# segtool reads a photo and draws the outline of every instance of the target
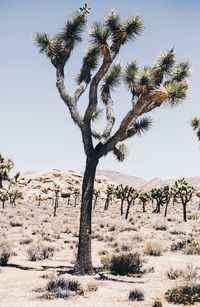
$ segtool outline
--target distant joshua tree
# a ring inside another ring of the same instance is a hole
[[[2,154],[0,154],[0,188],[4,187],[3,186],[3,180],[9,180],[9,174],[10,170],[14,167],[14,164],[12,160],[10,159],[8,159],[4,158]]]
[[[187,216],[186,207],[188,203],[191,199],[195,191],[195,188],[191,185],[183,178],[178,180],[177,180],[172,188],[173,195],[177,198],[175,199],[180,199],[183,207],[183,219],[186,223],[187,221]]]
[[[191,120],[191,125],[193,129],[196,133],[196,134],[199,142],[200,140],[200,118],[195,117],[195,118]]]
[[[108,185],[107,186],[106,193],[106,197],[105,201],[104,210],[107,210],[111,201],[112,204],[113,197],[115,194],[115,186],[112,184]]]
[[[151,200],[151,194],[149,192],[143,191],[139,191],[138,198],[142,204],[142,208],[143,212],[146,212],[146,205],[149,200]]]
[[[125,216],[125,219],[128,219],[128,217],[131,205],[134,205],[135,200],[137,199],[139,194],[137,190],[132,187],[129,187],[128,190],[126,198],[127,202],[127,208]]]
[[[115,194],[116,198],[121,200],[121,216],[123,215],[124,211],[124,201],[126,200],[129,188],[126,184],[126,186],[124,186],[121,184],[117,186],[115,190]]]
[[[92,274],[93,270],[91,254],[92,224],[92,203],[95,174],[99,160],[111,152],[117,157],[118,161],[123,161],[126,155],[126,148],[123,142],[149,129],[151,125],[151,119],[143,116],[164,104],[168,103],[172,106],[176,105],[187,96],[188,85],[187,80],[190,70],[188,62],[176,63],[174,49],[165,52],[160,55],[153,67],[146,66],[140,69],[135,58],[123,69],[119,61],[115,61],[120,51],[125,44],[135,39],[144,29],[143,19],[138,15],[133,15],[123,21],[114,10],[104,19],[103,23],[95,22],[90,29],[90,43],[83,58],[80,72],[76,78],[78,85],[73,95],[69,94],[64,81],[65,77],[64,69],[74,49],[82,40],[81,35],[85,28],[90,9],[86,3],[74,16],[68,19],[63,28],[58,34],[51,36],[44,33],[36,33],[35,41],[41,53],[45,54],[50,60],[56,71],[56,85],[61,98],[67,107],[74,122],[80,129],[86,158],[86,165],[83,178],[79,238],[77,258],[74,271],[79,274]],[[112,132],[115,122],[115,118],[113,106],[112,91],[119,86],[123,81],[130,93],[130,109],[123,117],[118,127]],[[93,127],[94,120],[98,118],[100,113],[99,104],[99,96],[103,102],[105,109],[107,122],[102,133],[97,132]],[[78,108],[78,102],[84,93],[88,94],[86,110],[82,115]],[[71,78],[71,73],[69,69],[66,79]],[[93,143],[95,138],[97,144]]]

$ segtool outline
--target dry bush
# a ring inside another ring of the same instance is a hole
[[[182,276],[183,275],[183,271],[182,270],[170,268],[169,271],[168,270],[166,274],[167,276],[170,280],[174,280]]]
[[[92,282],[87,285],[87,290],[91,292],[94,292],[98,290],[98,284],[94,282]]]
[[[158,298],[157,300],[156,298],[152,306],[153,307],[162,307],[163,306],[162,303],[161,299]]]
[[[28,238],[21,239],[19,243],[21,244],[19,245],[27,245],[33,242],[33,239],[26,237]]]
[[[129,300],[134,301],[143,301],[144,299],[144,295],[142,291],[138,289],[133,289],[135,290],[130,291],[129,296]]]
[[[160,220],[159,221],[155,221],[152,226],[154,226],[152,227],[156,230],[166,231],[167,230],[167,226],[166,221]]]
[[[11,247],[9,243],[5,241],[1,241],[0,244],[0,266],[6,266],[11,255]]]
[[[11,227],[20,227],[24,224],[18,220],[11,220],[10,223]]]
[[[34,245],[27,250],[28,260],[33,261],[43,260],[53,256],[53,255],[55,248],[51,246],[45,246],[41,244],[37,244],[39,245]]]
[[[77,294],[83,294],[83,290],[82,286],[78,280],[68,279],[67,279],[59,277],[57,278],[53,278],[49,280],[46,287],[46,291],[52,295],[48,298],[54,299],[52,298],[62,298],[66,299],[70,296]]]
[[[117,254],[112,256],[110,260],[109,267],[111,273],[120,275],[137,274],[141,274],[142,272],[141,270],[143,262],[141,259],[139,254],[137,253],[120,253],[122,254]]]
[[[199,267],[198,267],[191,263],[189,263],[185,266],[187,267],[182,271],[182,276],[183,276],[185,280],[190,281],[194,281],[198,279],[199,275]]]
[[[188,255],[200,255],[200,243],[198,242],[192,242],[190,243],[185,245],[183,249],[183,253],[184,253]]]
[[[153,240],[149,240],[145,242],[144,252],[146,255],[153,256],[161,256],[163,253],[164,249],[161,243],[161,242]]]

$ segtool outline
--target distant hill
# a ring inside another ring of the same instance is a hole
[[[150,190],[150,189],[161,186],[170,185],[170,186],[174,184],[175,180],[176,179],[168,179],[164,180],[159,178],[153,178],[152,180],[148,181],[147,181],[142,178],[134,176],[127,175],[116,171],[106,170],[97,170],[97,176],[102,176],[106,177],[109,181],[118,184],[126,184],[134,187],[138,189]],[[186,178],[188,182],[195,186],[195,187],[200,189],[200,176],[198,176],[194,177]]]
[[[127,175],[116,171],[106,170],[97,170],[96,176],[105,176],[109,181],[117,184],[121,184],[128,185],[132,186],[136,188],[140,188],[146,184],[148,182],[143,179],[139,177]]]

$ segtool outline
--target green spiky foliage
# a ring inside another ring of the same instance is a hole
[[[7,180],[8,181],[10,180],[9,175],[9,173],[14,166],[14,164],[12,160],[10,159],[6,159],[1,153],[0,155],[0,188],[4,187],[3,186],[3,180]]]
[[[114,89],[120,85],[120,81],[122,68],[120,63],[118,63],[114,65],[109,72],[105,77],[103,81],[101,89],[102,91],[102,96],[107,93]],[[102,100],[104,101],[103,98]]]
[[[94,45],[93,47],[93,45],[89,47],[84,57],[83,56],[82,66],[80,71],[76,78],[77,82],[80,86],[81,82],[84,82],[89,83],[91,79],[91,73],[97,68],[98,64],[98,60],[100,55],[100,51],[98,47],[99,46]]]
[[[8,199],[8,195],[7,191],[1,190],[0,191],[0,200],[2,203],[2,209],[6,208],[5,207],[5,203]]]
[[[139,201],[143,204],[142,205],[143,212],[146,212],[146,205],[151,198],[151,194],[149,192],[143,191],[139,191],[138,196]]]
[[[133,60],[131,63],[127,64],[127,65],[124,72],[123,76],[123,80],[125,84],[132,93],[133,94],[135,94],[136,84],[136,79],[139,70],[138,65],[136,60]]]
[[[127,202],[127,208],[125,216],[125,219],[128,219],[128,217],[130,210],[131,205],[134,205],[135,200],[138,198],[139,192],[134,188],[133,187],[129,187],[128,190],[126,198]]]
[[[155,213],[160,213],[161,206],[165,205],[163,204],[168,204],[170,200],[172,195],[171,193],[171,189],[168,185],[163,187],[158,188],[154,188],[150,191],[152,199],[155,199],[156,201],[156,208],[152,211]]]
[[[113,184],[109,184],[107,185],[106,194],[106,198],[105,203],[104,210],[107,210],[111,202],[112,205],[113,196],[115,195],[115,185]]]
[[[74,188],[73,192],[74,198],[74,206],[76,207],[77,206],[77,202],[81,194],[80,189],[81,188]]]
[[[193,129],[196,133],[198,140],[199,142],[200,140],[200,118],[195,117],[195,119],[194,117],[191,121],[191,125]]]
[[[121,184],[119,185],[115,188],[115,196],[116,198],[121,200],[121,216],[122,216],[124,212],[123,212],[124,210],[123,209],[124,201],[126,200],[129,189],[128,185],[125,185],[125,186]]]
[[[187,214],[186,207],[187,205],[190,201],[195,191],[195,188],[187,182],[185,178],[181,178],[183,179],[176,180],[174,185],[172,188],[172,192],[175,198],[181,201],[183,208],[183,218],[184,222],[187,222]]]
[[[78,12],[68,20],[65,24],[63,28],[57,35],[51,36],[45,33],[36,33],[34,37],[34,42],[38,47],[40,52],[46,54],[50,58],[53,65],[57,68],[60,66],[63,69],[66,62],[71,54],[72,51],[75,46],[82,41],[81,35],[84,30],[86,23],[86,11]]]

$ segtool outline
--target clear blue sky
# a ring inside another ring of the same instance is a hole
[[[79,130],[72,122],[64,104],[60,99],[55,86],[55,70],[46,57],[40,54],[32,40],[34,32],[56,33],[62,26],[67,18],[85,2],[77,0],[9,0],[5,1],[0,0],[0,18],[1,22],[0,33],[1,40],[0,55],[0,110],[1,118],[0,141],[0,151],[6,156],[12,157],[17,169],[24,171],[34,171],[55,168],[64,170],[71,169],[79,171],[84,169],[85,159]],[[133,58],[137,58],[141,66],[153,64],[160,51],[170,48],[175,45],[178,60],[189,60],[194,71],[191,78],[189,95],[182,105],[173,109],[167,107],[159,109],[152,114],[154,122],[152,129],[140,138],[133,139],[128,141],[129,155],[126,161],[119,165],[111,153],[99,163],[99,169],[110,169],[149,179],[154,177],[171,178],[200,175],[200,147],[189,123],[190,119],[195,116],[200,116],[200,62],[199,58],[200,46],[200,2],[196,0],[128,0],[120,1],[92,0],[88,3],[92,8],[88,20],[88,26],[93,21],[102,20],[113,7],[124,17],[128,16],[132,13],[139,13],[144,19],[146,27],[142,35],[133,43],[128,44],[120,53],[118,58],[124,65]],[[80,68],[82,55],[87,44],[87,34],[85,42],[76,48],[66,68],[66,82],[71,94],[76,86],[73,78]],[[130,105],[130,97],[125,88],[121,87],[115,94],[116,109],[116,116],[118,120],[128,109]],[[80,101],[80,105],[87,101],[87,95]]]

